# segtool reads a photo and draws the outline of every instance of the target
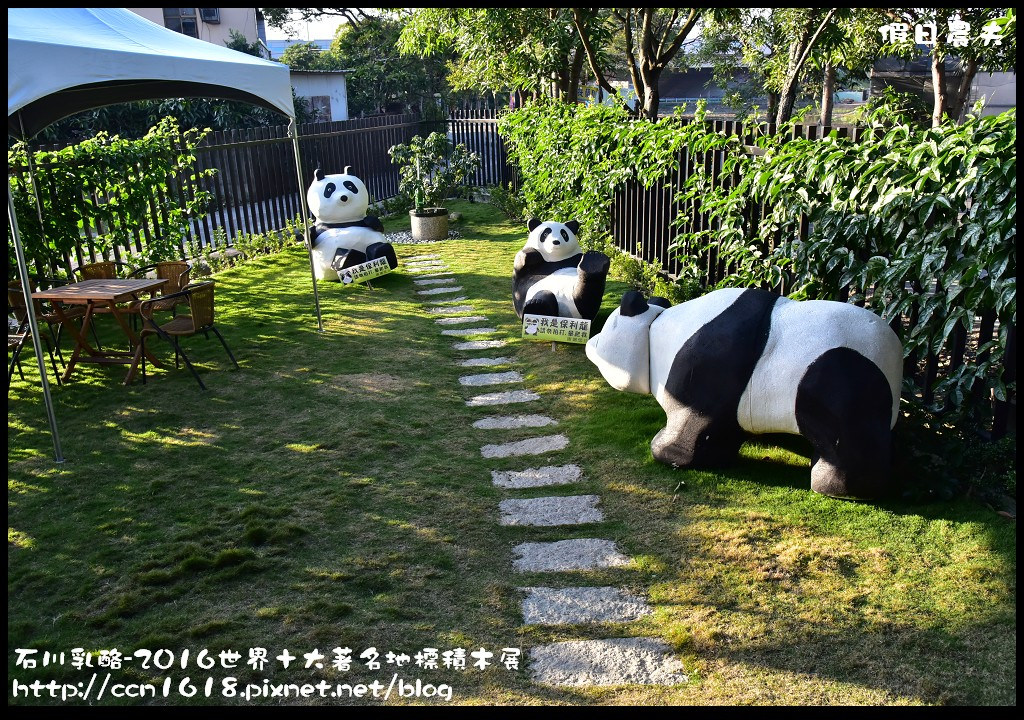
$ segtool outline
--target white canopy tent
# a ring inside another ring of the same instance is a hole
[[[8,8],[8,134],[27,140],[51,123],[84,110],[122,102],[169,97],[210,97],[250,102],[289,116],[303,222],[308,218],[288,66],[194,39],[157,25],[123,8]],[[37,322],[31,311],[28,315],[57,461],[63,460]],[[26,307],[33,307],[30,282],[12,197],[8,185],[9,221],[16,251],[18,269]],[[314,298],[319,329],[323,328],[312,256],[309,252]]]

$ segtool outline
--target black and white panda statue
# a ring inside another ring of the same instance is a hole
[[[899,413],[903,352],[899,338],[880,316],[852,304],[828,301],[794,301],[761,289],[723,289],[675,306],[658,297],[647,301],[636,291],[627,292],[600,332],[588,341],[585,353],[615,389],[654,395],[667,414],[667,423],[650,444],[656,460],[680,467],[716,467],[734,459],[746,433],[787,433],[805,436],[814,450],[810,485],[815,492],[838,497],[876,497],[887,493],[892,431]]]
[[[386,257],[391,270],[397,268],[397,256],[392,245],[384,241],[383,226],[378,218],[366,214],[369,203],[369,193],[361,180],[350,173],[350,166],[346,166],[343,173],[327,175],[318,167],[307,193],[308,208],[317,220],[310,233],[310,238],[315,277],[319,280],[339,280],[337,271],[381,257]]]
[[[513,301],[515,310],[520,319],[527,313],[533,314],[593,320],[599,311],[605,288],[610,262],[608,256],[596,251],[583,252],[577,240],[578,222],[559,223],[551,221],[543,222],[535,218],[528,221],[529,234],[526,245],[515,255],[513,273]]]

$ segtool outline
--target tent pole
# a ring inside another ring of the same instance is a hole
[[[317,282],[308,224],[309,213],[304,190],[304,180],[302,174],[301,162],[296,119],[292,117],[289,122],[288,130],[293,143],[294,154],[302,217],[303,235],[307,250],[310,266],[319,333],[324,331],[318,292]]]
[[[43,355],[41,338],[34,309],[34,302],[31,296],[31,284],[17,220],[10,184],[8,184],[9,221],[15,246],[16,256],[27,317],[33,340],[33,344],[39,370],[47,415],[50,427],[56,461],[60,465],[64,460],[49,385],[46,366]],[[31,148],[26,149],[31,154]]]

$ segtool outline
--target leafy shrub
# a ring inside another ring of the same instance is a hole
[[[480,159],[476,152],[471,152],[461,143],[453,145],[445,134],[433,132],[425,139],[417,134],[406,144],[398,144],[390,148],[389,155],[393,163],[399,166],[400,191],[411,198],[413,207],[418,213],[428,208],[441,207],[445,199],[461,190],[466,181],[479,169]]]
[[[36,207],[36,191],[24,171],[27,166],[27,145],[20,141],[9,150],[9,166],[21,170],[8,176],[26,254],[39,270],[61,268],[70,271],[65,261],[85,239],[87,227],[97,254],[106,255],[115,247],[131,248],[137,233],[145,233],[149,239],[138,261],[146,263],[177,258],[187,223],[205,214],[211,195],[197,187],[198,178],[211,176],[215,170],[197,171],[194,150],[207,132],[192,130],[181,132],[173,118],[165,118],[141,139],[131,140],[101,132],[89,140],[54,151],[34,151],[35,187],[41,188],[42,226]],[[189,185],[190,192],[180,192],[180,185]]]
[[[490,202],[510,220],[520,222],[526,219],[525,201],[521,193],[513,189],[512,183],[508,183],[507,188],[499,184],[490,189]]]

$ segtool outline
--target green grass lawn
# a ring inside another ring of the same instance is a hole
[[[217,321],[242,368],[235,372],[216,339],[185,341],[209,389],[204,394],[186,369],[152,370],[148,385],[122,386],[123,368],[81,367],[69,385],[53,389],[66,463],[55,465],[32,356],[25,353],[26,382],[15,378],[9,393],[9,485],[8,638],[9,680],[87,684],[93,670],[70,667],[70,649],[171,650],[180,661],[167,671],[130,662],[114,672],[114,682],[215,681],[214,694],[110,703],[235,703],[219,695],[220,679],[232,675],[244,683],[384,682],[393,675],[453,686],[453,703],[482,704],[1016,704],[1015,525],[970,501],[921,505],[849,502],[818,496],[809,490],[809,449],[800,438],[765,438],[746,444],[737,465],[720,473],[674,471],[653,461],[648,444],[665,420],[654,398],[615,392],[585,358],[582,347],[522,343],[510,296],[511,262],[527,233],[487,205],[460,203],[462,240],[398,248],[400,257],[437,252],[451,265],[479,313],[513,343],[496,354],[516,355],[527,386],[543,396],[527,410],[557,417],[571,445],[540,459],[484,460],[479,446],[543,433],[537,430],[479,431],[470,424],[494,409],[467,407],[455,350],[423,310],[411,276],[400,269],[367,288],[320,284],[325,333],[317,333],[306,253],[298,247],[217,274]],[[386,652],[413,654],[424,648],[496,651],[559,640],[642,635],[666,639],[680,655],[691,678],[683,687],[562,690],[532,685],[525,670],[433,670],[387,665]],[[599,493],[606,521],[581,528],[514,528],[498,526],[498,502],[512,494],[492,487],[489,470],[580,463],[588,479],[580,485],[517,492],[514,497]],[[522,626],[517,586],[623,586],[649,598],[656,612],[636,623],[552,628]],[[515,543],[572,537],[610,538],[637,561],[632,568],[597,572],[515,576],[510,568]],[[289,669],[252,670],[244,664],[254,646],[299,656]],[[198,669],[193,660],[203,650],[241,652],[238,669]],[[335,647],[353,648],[353,669],[342,673],[328,667]],[[39,668],[15,668],[15,648],[37,648]],[[627,286],[610,281],[599,326]],[[380,700],[268,699],[254,703],[372,703]],[[305,669],[302,655],[316,648],[327,657],[325,670]],[[357,655],[375,646],[383,668],[369,672]],[[42,667],[42,651],[69,653],[67,665]],[[32,704],[60,701],[18,698],[9,703]],[[112,343],[111,319],[100,318]]]

